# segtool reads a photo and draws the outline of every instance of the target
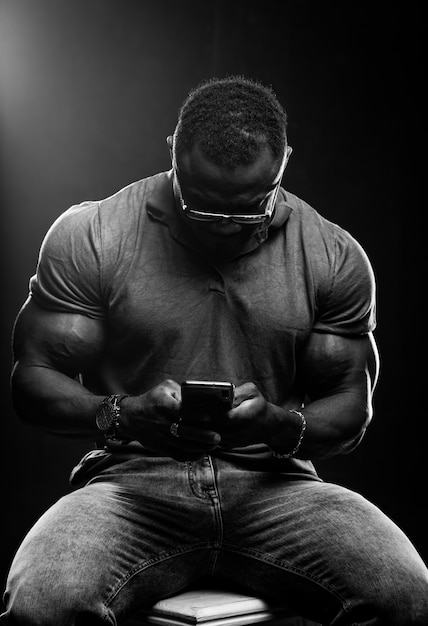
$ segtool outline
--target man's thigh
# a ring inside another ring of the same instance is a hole
[[[312,480],[292,480],[280,475],[241,472],[235,469],[226,473],[220,471],[220,495],[222,503],[224,530],[223,550],[217,562],[217,572],[219,576],[242,581],[249,590],[276,601],[285,600],[298,613],[327,624],[336,616],[346,613],[358,615],[359,611],[373,610],[373,615],[386,611],[397,616],[406,605],[419,604],[417,598],[428,597],[427,570],[412,544],[396,525],[375,506],[358,494],[338,485]]]
[[[207,574],[210,562],[210,548],[218,534],[210,499],[194,497],[188,483],[188,469],[185,463],[175,466],[176,479],[168,474],[164,475],[162,468],[146,467],[147,473],[142,472],[141,462],[130,463],[63,497],[40,518],[25,538],[17,553],[11,568],[5,597],[9,613],[22,616],[22,621],[30,614],[37,624],[36,610],[43,611],[44,623],[49,623],[45,615],[52,613],[51,623],[69,624],[73,613],[92,614],[108,621],[112,613],[118,617],[137,607],[151,605],[160,598],[181,590],[198,578]]]

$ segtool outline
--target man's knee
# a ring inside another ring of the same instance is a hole
[[[374,618],[373,623],[389,626],[426,626],[428,622],[428,576],[422,567],[417,571],[406,571],[397,567],[394,571],[378,573],[379,583],[374,582],[370,593],[369,589],[361,604],[357,602],[352,613],[352,623],[365,623]]]

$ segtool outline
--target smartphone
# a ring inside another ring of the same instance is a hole
[[[199,413],[220,414],[232,409],[233,404],[235,385],[230,382],[188,380],[181,383],[182,408],[184,415],[194,415]]]

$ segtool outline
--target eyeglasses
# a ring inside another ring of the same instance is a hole
[[[173,161],[174,186],[181,208],[187,217],[193,220],[203,222],[217,222],[223,219],[229,219],[237,224],[252,225],[262,223],[271,217],[274,209],[282,177],[288,157],[288,153],[286,149],[284,156],[278,175],[279,179],[274,188],[262,199],[258,205],[259,212],[246,214],[229,214],[197,210],[190,207],[184,200],[176,168],[175,159]]]

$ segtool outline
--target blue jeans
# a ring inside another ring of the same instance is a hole
[[[308,477],[300,479],[281,474],[246,470],[226,460],[207,456],[196,462],[181,463],[170,459],[147,456],[133,459],[108,468],[85,485],[62,498],[42,516],[24,540],[12,564],[5,596],[6,608],[1,622],[8,625],[66,626],[89,624],[116,624],[133,613],[208,577],[289,606],[298,614],[323,623],[337,626],[345,624],[401,626],[428,625],[428,571],[410,541],[379,509],[359,495],[342,487]]]

